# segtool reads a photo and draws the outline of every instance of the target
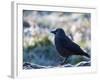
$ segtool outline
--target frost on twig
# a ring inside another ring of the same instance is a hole
[[[91,62],[89,61],[83,61],[76,64],[77,65],[67,64],[55,66],[44,66],[40,65],[27,62],[23,64],[23,69],[27,69],[25,70],[30,69],[42,69],[55,68],[60,68],[73,67],[86,66],[90,66],[91,64]]]

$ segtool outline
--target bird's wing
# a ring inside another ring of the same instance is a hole
[[[65,48],[72,52],[78,53],[83,51],[81,50],[80,46],[73,42],[71,42],[69,43],[66,45],[65,44]]]

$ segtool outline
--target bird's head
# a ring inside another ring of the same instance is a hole
[[[65,33],[63,29],[59,28],[53,31],[50,32],[58,36],[65,36]]]

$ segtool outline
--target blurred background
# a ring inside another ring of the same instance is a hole
[[[55,29],[60,28],[64,29],[64,32],[65,30],[67,36],[73,41],[79,45],[83,50],[89,54],[91,54],[91,14],[89,13],[81,13],[69,12],[65,12],[47,11],[39,11],[27,10],[23,10],[23,68],[26,69],[34,68],[34,67],[26,66],[30,64],[34,65],[35,64],[35,69],[37,65],[38,65],[42,66],[37,68],[42,68],[44,66],[46,67],[51,66],[55,67],[60,65],[59,64],[63,61],[63,59],[58,53],[56,50],[54,42],[54,35],[51,33],[49,32]],[[70,65],[68,65],[68,67],[72,67],[70,66],[71,65],[76,65],[83,61],[91,61],[86,58],[82,56],[78,56],[74,55],[70,57],[69,56],[68,62]],[[89,66],[91,64],[85,64],[85,66]],[[82,66],[84,66],[83,64]]]

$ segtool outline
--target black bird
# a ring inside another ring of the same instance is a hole
[[[59,28],[54,31],[51,31],[51,33],[55,34],[55,45],[58,52],[61,56],[65,58],[64,62],[61,64],[64,64],[69,56],[76,55],[80,55],[85,56],[89,58],[90,58],[90,55],[83,51],[80,47],[80,46],[75,43],[69,38],[67,37],[63,29]]]

